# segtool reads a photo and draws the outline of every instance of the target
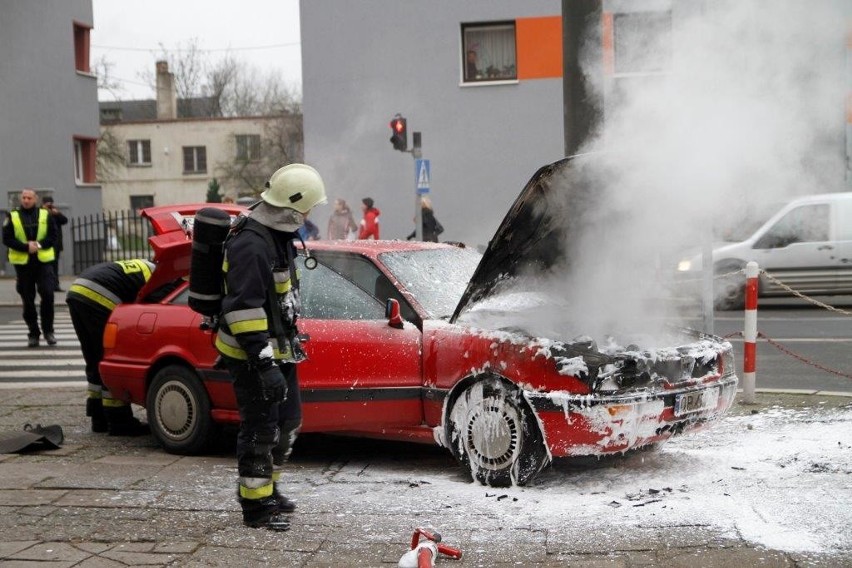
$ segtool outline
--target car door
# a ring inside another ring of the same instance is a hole
[[[833,249],[830,254],[836,269],[835,291],[839,293],[852,293],[852,197],[847,193],[845,198],[838,198],[834,205],[834,236]]]
[[[832,257],[833,245],[830,239],[831,208],[828,203],[810,203],[793,208],[780,218],[754,243],[754,259],[760,267],[782,282],[803,293],[817,293],[824,292],[833,289],[836,269]],[[764,282],[764,292],[770,293],[779,287],[767,278]]]
[[[298,262],[301,285],[302,316],[298,323],[300,332],[309,338],[304,345],[309,360],[298,365],[298,373],[303,405],[303,431],[374,431],[389,427],[420,425],[423,419],[421,396],[421,332],[407,321],[401,329],[390,327],[383,303],[333,270],[322,264],[311,270],[306,269],[301,257]]]

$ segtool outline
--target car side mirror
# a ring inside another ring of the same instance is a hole
[[[386,301],[385,314],[388,320],[388,325],[398,329],[402,329],[404,320],[401,315],[400,305],[398,300],[390,298]]]

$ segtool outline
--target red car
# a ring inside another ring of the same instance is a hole
[[[676,348],[641,349],[636,347],[598,349],[593,339],[538,338],[516,324],[492,330],[473,326],[482,310],[494,310],[494,299],[519,292],[510,285],[554,266],[556,242],[564,238],[565,222],[552,214],[561,209],[543,205],[564,191],[553,180],[563,177],[572,165],[568,158],[539,170],[522,192],[484,254],[453,244],[395,241],[309,241],[306,252],[319,262],[313,271],[304,267],[305,249],[300,255],[303,311],[299,326],[305,336],[309,360],[299,365],[305,432],[330,432],[444,445],[477,481],[494,486],[529,483],[554,457],[617,453],[655,443],[718,419],[731,405],[738,385],[729,342],[685,330]],[[100,367],[104,382],[115,395],[146,408],[153,434],[169,453],[202,452],[218,425],[240,421],[228,373],[214,369],[213,333],[187,304],[188,288],[185,282],[159,303],[145,303],[145,296],[163,284],[188,273],[190,245],[186,232],[195,210],[210,204],[149,208],[142,213],[150,219],[155,234],[150,238],[158,268],[137,303],[118,305],[105,332],[105,357]],[[528,293],[541,307],[542,296]],[[513,300],[509,306],[520,306],[526,300]],[[222,206],[235,215],[242,209]]]

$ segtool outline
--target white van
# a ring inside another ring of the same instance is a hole
[[[714,275],[719,276],[744,268],[748,261],[756,261],[760,268],[792,289],[808,296],[821,295],[852,294],[852,192],[820,194],[799,198],[787,204],[745,240],[714,247],[713,254]],[[740,309],[744,303],[744,275],[714,280],[716,309]],[[761,273],[759,281],[759,296],[791,296],[790,291]],[[679,261],[677,268],[680,277],[699,277],[702,266],[701,254]]]

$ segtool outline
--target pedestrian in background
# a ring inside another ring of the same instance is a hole
[[[298,233],[303,241],[312,240],[320,240],[320,232],[318,226],[314,223],[305,215],[304,224],[298,229]]]
[[[297,323],[300,310],[299,279],[295,264],[296,252],[293,240],[313,207],[326,201],[324,184],[318,172],[306,164],[290,164],[279,169],[271,176],[258,204],[249,213],[238,220],[225,247],[225,294],[215,345],[221,356],[221,362],[233,379],[233,387],[240,416],[240,426],[236,450],[238,473],[238,497],[244,524],[250,527],[284,530],[289,529],[289,520],[285,514],[295,511],[296,504],[281,493],[278,481],[302,424],[301,401],[296,370],[297,364],[306,358],[299,342]]]
[[[143,259],[132,259],[98,264],[85,269],[73,283],[67,293],[66,300],[74,330],[79,340],[84,359],[88,388],[86,415],[91,418],[91,428],[93,432],[107,432],[112,436],[138,436],[149,433],[149,427],[134,417],[129,403],[114,397],[103,385],[99,371],[99,364],[104,357],[103,336],[109,316],[118,304],[134,301],[142,288],[151,277],[155,264]],[[160,300],[170,289],[166,287],[157,291]],[[159,299],[152,297],[152,301]]]
[[[360,223],[360,227],[358,239],[362,240],[372,238],[377,240],[380,238],[379,233],[379,222],[380,210],[374,206],[373,198],[368,197],[362,198],[362,207],[363,217]]]
[[[327,234],[328,238],[342,240],[348,239],[350,233],[358,230],[358,226],[347,203],[342,198],[336,198],[334,210],[329,218]]]
[[[438,242],[438,236],[445,230],[435,216],[431,202],[428,197],[421,197],[422,241],[434,242]],[[416,234],[416,230],[407,236],[407,241],[415,238]],[[416,217],[415,222],[416,225]]]
[[[42,331],[49,346],[56,345],[57,341],[54,334],[54,294],[56,283],[53,267],[55,255],[54,247],[57,231],[57,227],[47,209],[37,206],[37,195],[35,190],[27,188],[21,191],[19,207],[8,214],[3,226],[3,243],[8,249],[8,260],[16,269],[16,290],[22,299],[23,307],[23,317],[28,328],[28,348],[38,347]],[[35,304],[36,291],[40,298],[40,307],[38,313]],[[41,319],[41,329],[39,325],[39,311]]]
[[[63,291],[60,285],[59,276],[59,262],[61,253],[64,249],[63,244],[63,226],[68,223],[68,219],[54,204],[54,198],[51,196],[46,196],[42,198],[42,206],[49,211],[57,227],[56,239],[54,247],[55,251],[55,257],[53,262],[55,278],[55,286],[54,290],[59,292]]]

